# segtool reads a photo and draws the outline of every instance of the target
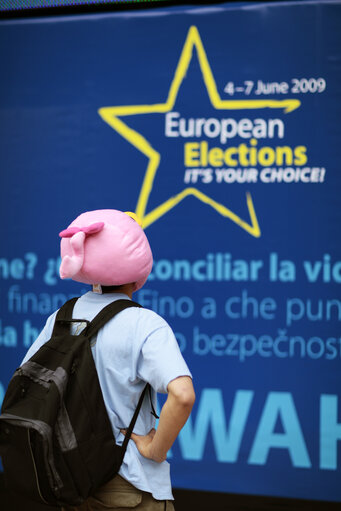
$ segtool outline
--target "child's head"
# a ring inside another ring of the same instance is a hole
[[[151,249],[146,236],[137,221],[133,220],[134,215],[115,210],[96,210],[81,214],[70,224],[68,228],[60,233],[61,241],[61,253],[62,261],[60,269],[61,279],[70,278],[76,281],[88,284],[99,284],[106,286],[121,285],[135,282],[134,290],[140,289],[144,284],[152,268],[153,260]]]

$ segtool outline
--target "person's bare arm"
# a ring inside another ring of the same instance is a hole
[[[134,434],[131,435],[132,440],[136,443],[137,448],[142,455],[157,462],[161,462],[165,460],[168,452],[182,428],[186,422],[191,412],[195,399],[195,395],[191,377],[183,376],[171,381],[168,385],[168,397],[161,411],[157,430],[153,429],[146,436],[141,436]]]

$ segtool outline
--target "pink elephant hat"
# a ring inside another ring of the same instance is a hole
[[[152,268],[153,260],[151,249],[146,236],[139,223],[138,219],[134,213],[126,213],[116,210],[105,209],[86,212],[77,217],[69,226],[59,234],[61,238],[61,255],[60,278],[65,279],[70,278],[78,282],[95,285],[111,286],[135,283],[135,291],[141,288],[145,283]]]

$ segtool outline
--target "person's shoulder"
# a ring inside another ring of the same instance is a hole
[[[161,316],[157,313],[151,309],[141,307],[128,308],[127,311],[131,311],[131,315],[133,313],[140,327],[144,327],[152,330],[156,330],[162,328],[170,328],[170,327],[166,320]]]
[[[142,307],[138,307],[138,312],[141,317],[149,320],[163,323],[167,323],[165,319],[160,315],[156,312],[154,310]]]
[[[58,312],[58,310],[49,316],[46,322],[44,327],[37,338],[30,347],[21,363],[21,365],[31,358],[47,341],[51,338],[55,321],[56,316]]]

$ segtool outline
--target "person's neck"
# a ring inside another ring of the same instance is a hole
[[[132,297],[134,290],[134,284],[126,284],[121,286],[120,287],[120,288],[115,291],[114,292],[126,294],[130,298],[132,299]]]
[[[124,294],[128,296],[132,299],[132,295],[134,291],[134,283],[130,283],[119,286],[100,286],[102,293],[102,294],[113,293],[119,293]],[[97,293],[101,291],[96,291],[96,286],[93,286],[93,292]]]

